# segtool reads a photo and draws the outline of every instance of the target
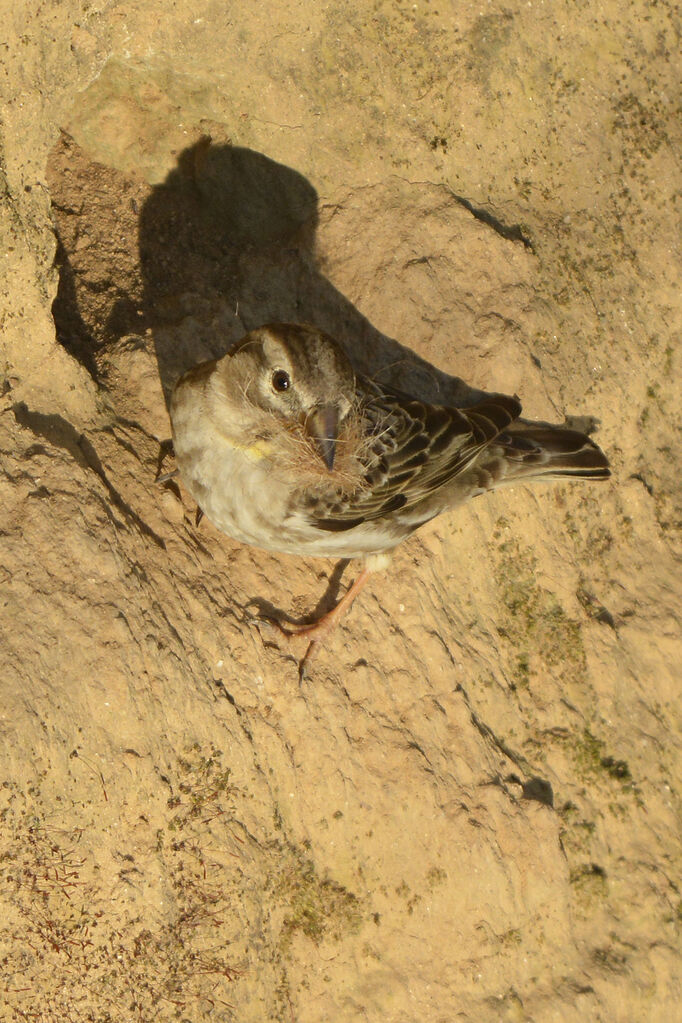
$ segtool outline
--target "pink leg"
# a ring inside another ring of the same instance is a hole
[[[306,652],[299,666],[300,679],[303,680],[307,672],[307,667],[311,662],[320,646],[335,627],[364,587],[372,573],[370,569],[364,568],[347,592],[335,607],[316,622],[309,625],[290,625],[284,626],[280,623],[276,623],[283,634],[292,639],[303,635],[309,639],[309,644]]]

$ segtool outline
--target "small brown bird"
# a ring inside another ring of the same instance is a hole
[[[175,453],[180,474],[192,497],[216,527],[239,541],[280,553],[364,559],[363,571],[336,607],[313,625],[281,630],[287,634],[306,635],[310,642],[301,666],[302,676],[318,645],[351,604],[373,571],[387,567],[394,548],[424,523],[478,495],[506,484],[563,478],[603,479],[610,475],[606,456],[586,435],[567,428],[519,421],[521,406],[516,396],[492,395],[466,409],[428,404],[357,374],[335,340],[309,325],[269,324],[249,333],[220,359],[200,364],[183,375],[174,388],[170,409]]]

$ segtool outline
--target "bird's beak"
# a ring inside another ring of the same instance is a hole
[[[332,405],[323,405],[317,407],[307,416],[305,426],[307,433],[314,442],[329,472],[333,470],[339,427],[339,411],[337,407]]]

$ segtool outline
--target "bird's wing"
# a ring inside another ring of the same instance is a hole
[[[474,407],[464,410],[424,403],[396,391],[378,389],[367,381],[362,381],[367,397],[362,410],[366,434],[366,472],[363,485],[353,493],[337,499],[323,496],[315,497],[308,508],[309,519],[320,529],[331,531],[346,531],[364,522],[376,520],[402,509],[410,510],[466,470],[481,451],[519,416],[521,406],[517,398],[503,395],[494,395]]]

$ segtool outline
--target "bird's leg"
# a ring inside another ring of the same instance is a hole
[[[317,651],[348,610],[353,602],[365,586],[372,573],[371,569],[365,567],[353,584],[335,607],[315,623],[309,626],[296,630],[296,634],[306,636],[310,641],[306,652],[299,666],[299,677],[302,682],[307,673],[307,669]]]
[[[288,625],[284,627],[286,631],[298,636],[303,635],[317,639],[318,633],[321,639],[335,627],[364,587],[371,573],[369,569],[365,568],[338,603],[328,612],[313,623],[300,625]]]
[[[160,442],[157,462],[157,474],[155,482],[161,484],[177,476],[179,472],[177,468],[170,472],[161,474],[161,469],[167,456],[174,453],[173,443],[171,438]]]
[[[302,625],[283,625],[277,621],[277,628],[289,639],[305,636],[309,641],[308,649],[299,665],[300,680],[304,679],[309,665],[323,642],[337,625],[366,584],[374,569],[365,567],[358,577],[343,597],[333,609],[312,624]]]
[[[302,636],[310,641],[305,655],[299,665],[299,676],[301,681],[305,678],[308,667],[325,640],[338,623],[367,583],[373,573],[386,569],[392,561],[393,549],[387,551],[371,553],[365,556],[363,570],[344,596],[333,609],[311,624],[296,625],[288,623],[285,625],[275,619],[266,619],[270,625],[274,625],[287,639],[292,640]]]

